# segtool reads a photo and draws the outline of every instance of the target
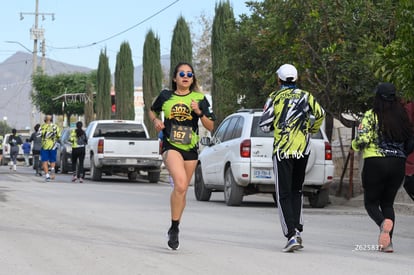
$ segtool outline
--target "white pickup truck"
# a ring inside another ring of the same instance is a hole
[[[102,174],[109,175],[127,175],[129,180],[135,181],[141,171],[146,172],[150,183],[157,183],[160,177],[162,158],[160,154],[160,148],[158,139],[150,139],[146,128],[144,124],[137,121],[127,120],[97,120],[91,122],[85,130],[88,140],[86,147],[84,166],[85,170],[90,170],[90,175],[92,180],[97,181],[101,180]]]

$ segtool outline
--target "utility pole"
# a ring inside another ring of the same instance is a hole
[[[37,61],[38,43],[38,39],[43,39],[44,37],[44,30],[42,29],[38,29],[38,10],[39,0],[36,0],[35,11],[35,23],[34,28],[31,29],[31,40],[32,38],[34,42],[33,51],[33,75],[35,75],[37,71]]]
[[[46,63],[45,65],[46,59],[45,61],[46,57],[45,48],[46,48],[45,39],[43,39],[41,43],[41,50],[42,54],[41,63],[42,72],[45,73],[46,65],[45,67]]]
[[[45,43],[44,34],[45,30],[43,28],[39,28],[38,24],[39,18],[39,14],[44,21],[46,16],[51,16],[54,21],[54,13],[39,13],[39,0],[36,0],[35,12],[20,12],[20,20],[24,20],[24,15],[34,15],[35,19],[35,24],[30,30],[30,35],[34,42],[33,47],[33,62],[32,77],[37,73],[38,63],[37,59],[38,57],[38,41],[41,40],[42,42],[42,72],[46,71],[45,70]],[[33,104],[32,108],[31,121],[31,125],[33,129],[34,125],[40,121],[40,114],[36,107]],[[34,95],[36,92],[34,87],[32,83],[32,94]]]

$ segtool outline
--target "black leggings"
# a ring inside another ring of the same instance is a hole
[[[405,158],[391,157],[374,157],[364,159],[364,166],[362,172],[362,182],[364,189],[364,203],[368,214],[377,225],[380,226],[384,219],[390,219],[395,223],[394,202],[397,193],[403,181],[405,173]]]
[[[85,151],[85,147],[78,147],[72,149],[72,170],[74,174],[78,178],[84,178],[84,167]],[[78,167],[77,165],[78,162]]]

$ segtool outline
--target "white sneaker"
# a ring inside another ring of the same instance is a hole
[[[298,242],[295,235],[288,240],[288,241],[286,245],[283,249],[282,251],[285,252],[292,252],[301,248],[299,247],[301,246]]]
[[[301,249],[305,246],[302,245],[302,241],[301,232],[296,229],[295,232],[296,230],[295,237],[296,235],[296,239],[300,246],[299,249]]]

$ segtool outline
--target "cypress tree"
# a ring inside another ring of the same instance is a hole
[[[96,119],[111,119],[111,97],[110,93],[111,83],[111,75],[108,58],[106,52],[106,48],[105,51],[101,51],[99,58],[99,63],[97,73],[97,84],[96,107]]]
[[[115,74],[115,93],[116,109],[116,113],[115,117],[118,119],[131,120],[135,120],[134,95],[134,68],[132,58],[132,53],[128,42],[123,42],[117,55],[116,61]]]
[[[229,65],[229,52],[225,46],[225,38],[230,32],[234,31],[235,25],[234,13],[229,1],[227,1],[216,4],[212,30],[211,46],[212,60],[212,73],[213,77],[211,91],[213,108],[218,121],[214,122],[217,125],[229,114],[233,112],[234,107],[237,103],[237,99],[231,85],[231,80],[226,78],[226,74],[228,73]]]
[[[143,53],[143,79],[142,83],[143,87],[144,109],[144,122],[148,129],[149,133],[151,137],[156,137],[157,133],[147,115],[148,111],[149,111],[153,101],[160,91],[162,87],[162,78],[163,74],[161,64],[160,46],[160,42],[159,38],[155,36],[151,29],[147,34],[144,44]]]
[[[95,90],[94,88],[95,88],[93,84],[97,82],[97,71],[92,71],[94,72],[89,75],[89,78],[85,88],[86,88],[86,98],[84,106],[84,120],[85,124],[83,125],[87,126],[93,119],[94,121],[94,99],[93,94]]]
[[[171,45],[170,62],[170,84],[171,82],[171,75],[176,65],[181,62],[185,62],[192,63],[192,46],[190,30],[184,18],[181,15],[178,19],[174,29],[173,34]]]

